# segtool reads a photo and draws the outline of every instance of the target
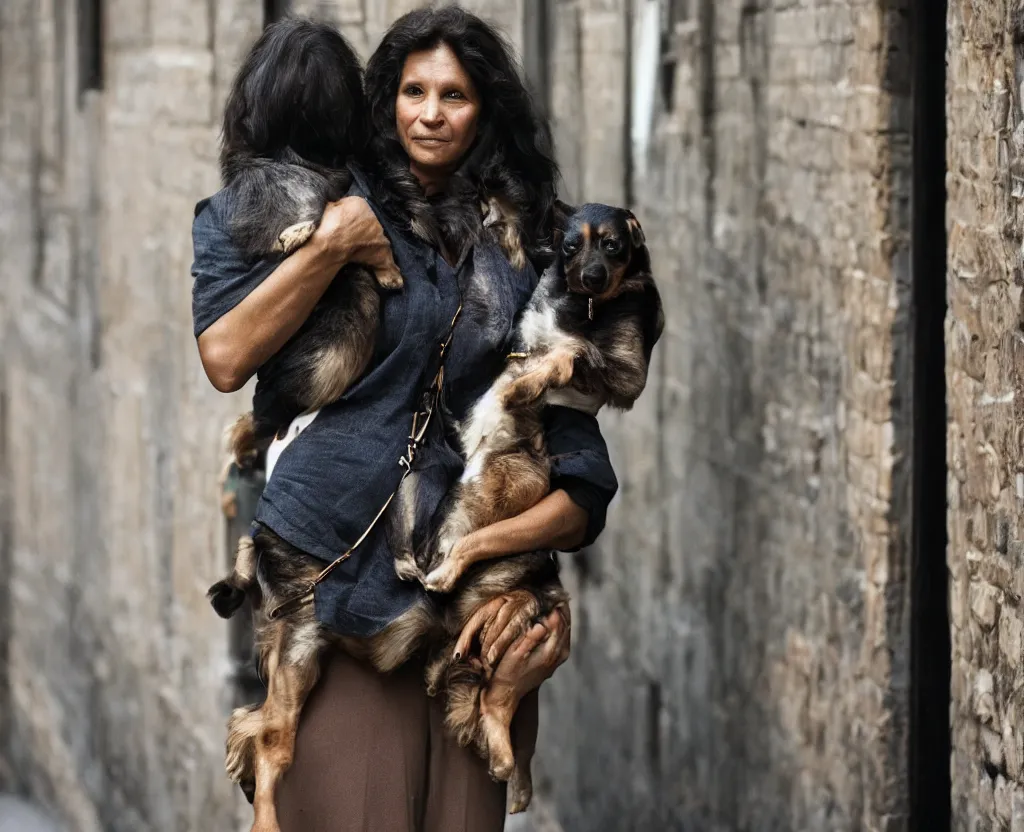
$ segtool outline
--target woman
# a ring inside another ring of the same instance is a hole
[[[543,132],[505,42],[481,20],[457,8],[414,11],[394,23],[367,66],[366,88],[374,137],[367,162],[352,166],[356,181],[349,196],[329,206],[312,240],[280,263],[244,264],[227,234],[230,207],[217,195],[198,204],[194,228],[195,325],[201,359],[211,382],[221,391],[236,390],[295,333],[345,262],[400,269],[407,287],[384,301],[377,349],[371,368],[337,403],[321,411],[277,458],[255,518],[301,549],[328,562],[364,529],[400,476],[396,463],[421,393],[436,370],[434,346],[445,338],[460,302],[464,305],[445,364],[444,404],[457,419],[501,371],[515,315],[528,298],[538,274],[532,264],[514,269],[482,228],[481,201],[496,195],[519,219],[517,232],[536,266],[542,265],[550,243],[555,166],[543,149]],[[294,763],[278,789],[278,809],[282,831],[486,832],[504,827],[505,785],[490,782],[484,762],[444,734],[439,703],[425,696],[421,667],[411,666],[384,678],[340,653],[330,656],[301,717]],[[544,423],[553,466],[551,494],[523,515],[481,530],[459,544],[497,555],[547,549],[573,550],[592,541],[603,527],[606,507],[617,487],[595,419],[575,411],[550,407]],[[462,642],[480,632],[484,655],[496,669],[483,705],[520,703],[514,727],[518,754],[531,755],[536,733],[536,688],[568,657],[568,615],[558,611],[523,635],[514,622],[520,599],[509,596],[483,609]],[[384,534],[374,534],[316,590],[318,620],[340,633],[365,637],[378,631],[416,599],[419,586],[397,580]],[[436,442],[431,476],[445,488],[458,479],[459,468]],[[493,290],[474,300],[459,290],[480,274],[488,274]],[[296,50],[295,61],[306,61],[308,43]]]

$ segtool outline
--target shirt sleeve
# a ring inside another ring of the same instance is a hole
[[[247,260],[230,238],[227,215],[221,194],[201,201],[196,205],[192,231],[194,256],[192,265],[193,287],[193,313],[194,333],[197,337],[219,318],[232,309],[270,275],[281,261],[279,256],[253,261]]]
[[[571,499],[589,514],[585,538],[579,548],[591,545],[604,528],[608,507],[619,486],[596,417],[572,408],[550,405],[544,409],[544,430],[551,462],[551,489],[564,489]]]

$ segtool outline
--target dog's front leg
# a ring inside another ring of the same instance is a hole
[[[561,347],[553,350],[543,358],[539,365],[511,381],[502,393],[501,404],[509,410],[536,404],[549,389],[555,389],[567,386],[572,380],[577,351],[567,347]]]
[[[437,553],[434,559],[435,564],[431,570],[422,580],[424,587],[429,591],[445,593],[451,591],[467,567],[473,562],[464,542],[474,528],[462,506],[456,506],[456,512],[445,523],[438,537]]]

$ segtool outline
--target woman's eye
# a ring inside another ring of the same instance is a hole
[[[460,100],[464,98],[463,94],[458,91],[450,91],[444,96],[447,98],[453,100]]]
[[[418,86],[414,85],[410,85],[405,88],[404,93],[409,96],[417,96],[422,94],[422,89]]]

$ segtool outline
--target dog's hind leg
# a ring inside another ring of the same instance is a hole
[[[531,766],[535,751],[539,725],[539,691],[535,689],[522,698],[518,706],[512,726],[512,739],[514,748],[515,766],[508,784],[508,810],[511,815],[526,811],[532,799],[533,790]]]
[[[235,709],[228,723],[228,733],[226,743],[226,756],[225,767],[231,780],[240,785],[248,800],[253,802],[255,787],[255,773],[256,741],[263,722],[263,716],[260,706],[254,704]]]
[[[293,761],[297,728],[302,708],[318,677],[319,671],[319,655],[323,642],[317,622],[309,621],[286,631],[281,624],[267,656],[268,695],[260,710],[262,717],[256,739],[254,814],[253,832],[280,832],[275,805],[277,785]]]

